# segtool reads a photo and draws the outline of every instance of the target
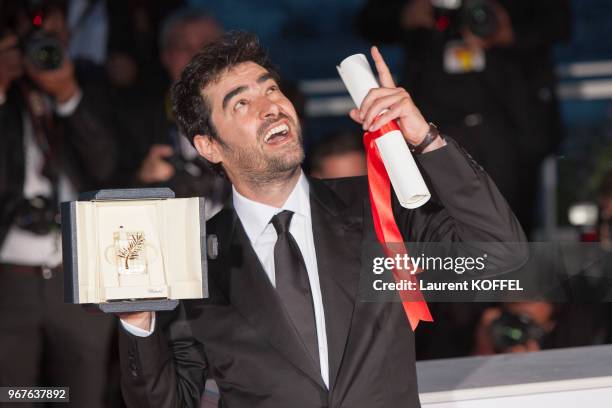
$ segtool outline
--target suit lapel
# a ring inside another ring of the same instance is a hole
[[[350,327],[358,289],[361,261],[360,257],[363,226],[363,207],[360,202],[348,207],[342,203],[332,191],[320,181],[311,180],[311,207],[312,221],[318,270],[324,306],[326,327],[329,355],[330,391],[333,389],[343,358]]]
[[[214,275],[217,284],[237,310],[276,350],[300,370],[323,388],[327,388],[322,380],[319,367],[315,365],[289,321],[276,291],[270,282],[234,210],[230,209],[217,224],[220,228],[216,228],[219,239],[220,248],[224,260]]]
[[[363,206],[361,202],[348,207],[326,186],[318,180],[310,180],[310,201],[316,257],[325,315],[329,363],[329,384],[332,391],[341,366],[348,337],[358,290],[361,261],[360,256],[363,231]],[[230,207],[223,210],[216,218],[214,226],[209,232],[218,234],[220,255],[220,262],[211,274],[217,285],[238,311],[284,357],[323,388],[327,388],[322,380],[319,368],[315,365],[289,322],[276,291],[271,284],[234,210]]]

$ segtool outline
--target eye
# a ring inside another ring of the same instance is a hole
[[[272,85],[267,89],[266,93],[269,94],[270,94],[279,90],[279,87],[276,85]]]
[[[240,99],[239,102],[238,100],[234,106],[234,111],[240,110],[244,108],[248,105],[248,101],[245,99]]]

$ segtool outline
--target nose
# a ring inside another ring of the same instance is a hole
[[[260,104],[260,115],[262,119],[266,119],[273,118],[278,116],[280,112],[280,106],[266,97],[262,97]]]

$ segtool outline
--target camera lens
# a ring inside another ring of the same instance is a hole
[[[43,70],[55,70],[61,66],[63,59],[63,52],[61,43],[54,37],[42,32],[35,32],[27,39],[25,54],[29,61],[35,66]]]
[[[543,338],[545,334],[544,330],[540,327],[529,317],[525,315],[516,315],[505,310],[497,320],[493,321],[489,329],[489,333],[491,337],[494,348],[497,352],[503,352],[517,345],[525,344],[530,340],[534,340],[538,342]]]
[[[464,2],[464,23],[471,32],[475,35],[484,38],[489,37],[497,31],[498,25],[497,17],[493,7],[487,0],[472,0]]]

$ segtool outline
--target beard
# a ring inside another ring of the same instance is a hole
[[[246,180],[252,185],[265,184],[279,180],[285,177],[290,177],[300,166],[304,159],[303,139],[301,129],[298,123],[284,113],[280,113],[276,118],[266,120],[257,131],[258,145],[236,145],[232,146],[226,145],[223,148],[233,171],[237,176]],[[274,124],[283,119],[287,120],[290,124],[290,128],[293,138],[285,145],[271,152],[264,149],[264,140],[265,134]]]

